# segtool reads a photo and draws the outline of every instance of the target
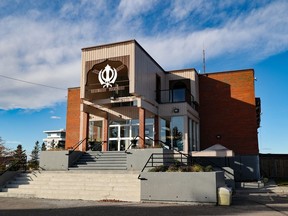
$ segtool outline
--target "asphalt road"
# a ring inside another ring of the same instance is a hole
[[[175,215],[179,216],[194,215],[259,215],[263,216],[284,215],[288,216],[288,193],[259,192],[244,190],[236,193],[233,197],[232,206],[193,205],[158,203],[137,203],[115,202],[115,203],[75,200],[57,200],[14,198],[0,198],[0,216],[59,216],[79,216],[83,215],[88,216],[96,215],[110,216],[114,215],[121,216],[147,216],[155,216],[171,216]]]

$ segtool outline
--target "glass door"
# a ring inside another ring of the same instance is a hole
[[[109,131],[108,136],[109,134],[108,150],[111,151],[124,151],[128,148],[131,143],[131,139],[132,141],[138,134],[139,136],[139,120],[126,120],[128,121],[114,122],[110,125],[109,126]],[[146,145],[152,147],[154,144],[154,142],[147,138],[148,137],[153,138],[154,134],[154,120],[152,119],[146,119],[145,134],[146,138],[145,141]],[[137,140],[139,139],[138,137]]]

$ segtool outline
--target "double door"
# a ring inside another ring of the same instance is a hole
[[[139,126],[137,125],[110,125],[109,128],[109,138],[108,147],[109,151],[124,151],[128,148],[130,144],[132,139],[138,134]]]

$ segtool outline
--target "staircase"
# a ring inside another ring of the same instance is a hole
[[[0,193],[0,197],[44,198],[53,199],[77,199],[86,200],[125,201],[140,202],[140,180],[137,178],[138,174],[129,173],[125,171],[84,171],[78,170],[76,171],[40,171],[29,173],[22,173],[13,180],[7,183]]]
[[[83,154],[77,162],[71,167],[69,167],[69,170],[127,170],[127,155],[125,152],[121,152],[115,151],[116,152],[109,151],[111,152],[90,151],[92,152],[87,152]]]

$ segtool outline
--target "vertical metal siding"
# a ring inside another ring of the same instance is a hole
[[[134,42],[131,41],[130,43],[120,44],[116,46],[115,45],[91,48],[86,50],[84,49],[82,52],[82,66],[81,87],[81,96],[83,99],[84,95],[84,88],[86,80],[86,75],[85,66],[88,61],[103,60],[115,57],[126,56],[130,56],[129,66],[128,64],[129,70],[130,85],[133,90],[134,88],[134,58]]]

